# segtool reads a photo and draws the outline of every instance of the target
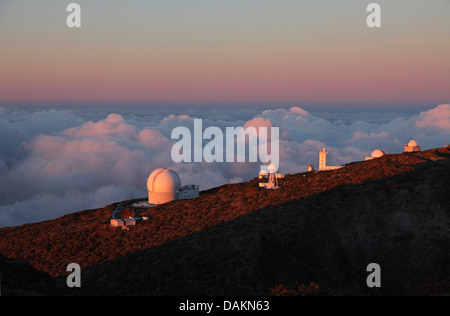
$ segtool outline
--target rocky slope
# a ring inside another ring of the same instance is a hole
[[[0,253],[7,257],[26,260],[34,267],[55,277],[63,275],[68,264],[76,261],[83,267],[83,288],[61,294],[99,294],[114,295],[127,294],[150,295],[242,295],[269,294],[271,288],[279,284],[290,286],[315,282],[338,293],[353,294],[416,294],[419,285],[436,283],[450,276],[450,149],[444,148],[415,154],[389,155],[372,161],[352,164],[336,171],[292,175],[281,181],[281,190],[267,190],[258,188],[258,180],[240,184],[228,185],[204,192],[198,199],[173,202],[143,211],[151,219],[127,231],[113,230],[107,225],[115,205],[68,215],[56,220],[0,230]],[[369,290],[366,285],[366,266],[372,262],[380,263],[382,270],[382,289]],[[123,215],[132,210],[128,207]]]

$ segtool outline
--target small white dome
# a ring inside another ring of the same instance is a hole
[[[409,147],[418,147],[418,145],[416,141],[415,140],[411,140],[408,144]]]
[[[167,169],[159,168],[152,172],[149,177],[147,181],[148,192],[156,192],[165,193],[176,192],[180,189],[181,185],[180,179],[178,175],[175,171]]]
[[[271,173],[275,173],[278,168],[273,164],[270,164],[267,168],[267,170]]]
[[[387,153],[383,150],[381,150],[377,149],[373,151],[371,155],[372,158],[379,158],[385,155]]]

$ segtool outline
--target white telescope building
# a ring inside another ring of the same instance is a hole
[[[379,158],[387,154],[386,153],[384,150],[377,149],[373,151],[370,157],[366,157],[365,161],[367,161]]]
[[[404,152],[409,153],[420,152],[421,150],[421,146],[419,146],[417,142],[415,140],[411,140],[408,144],[409,145],[405,145],[405,149]]]
[[[159,168],[152,172],[147,180],[148,196],[148,203],[156,205],[166,203],[174,200],[195,198],[199,196],[199,185],[189,185],[181,186],[181,181],[178,175],[175,171],[167,169]]]
[[[327,155],[328,153],[324,147],[323,150],[319,152],[319,171],[323,171],[336,170],[342,168],[342,166],[327,166]]]
[[[259,187],[265,188],[268,189],[277,189],[279,188],[278,183],[278,178],[284,178],[284,175],[278,174],[276,174],[277,167],[275,165],[271,164],[267,167],[268,173],[267,171],[269,181],[266,183],[259,183]]]

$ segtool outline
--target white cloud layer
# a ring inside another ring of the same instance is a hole
[[[177,164],[173,162],[170,155],[172,146],[175,142],[170,139],[172,129],[179,126],[192,128],[194,117],[187,115],[172,115],[162,118],[149,117],[148,121],[143,120],[127,119],[118,114],[104,115],[102,119],[94,121],[66,111],[40,111],[34,112],[16,111],[0,108],[0,200],[0,227],[9,226],[55,218],[71,212],[100,207],[122,200],[146,196],[146,178],[151,171],[160,167],[172,168],[178,172],[184,184],[195,183],[206,189],[226,183],[245,181],[257,175],[260,165],[253,163],[197,163]],[[317,117],[298,107],[264,111],[248,121],[236,121],[203,119],[203,127],[216,126],[225,131],[225,127],[248,126],[280,127],[280,172],[296,172],[305,171],[308,164],[318,165],[318,151],[325,146],[329,152],[329,164],[341,164],[362,160],[375,149],[383,149],[390,153],[400,153],[409,139],[415,139],[425,149],[443,146],[444,141],[450,142],[450,105],[445,104],[408,118],[399,117],[386,124],[376,124],[359,121],[344,125],[341,121],[331,122]]]

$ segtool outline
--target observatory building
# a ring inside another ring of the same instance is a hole
[[[373,151],[370,157],[366,157],[365,161],[376,159],[381,157],[387,154],[386,153],[384,150],[377,149]]]
[[[327,166],[327,155],[328,153],[324,147],[323,149],[319,154],[319,171],[337,170],[338,169],[342,168],[342,166]]]
[[[269,179],[270,175],[267,171],[263,170],[259,173],[259,174],[258,178],[261,179]],[[286,178],[285,177],[286,175],[284,174],[275,173],[275,177],[278,179]]]
[[[284,174],[276,174],[276,170],[277,170],[276,166],[272,164],[270,164],[267,168],[268,172],[265,172],[265,174],[268,174],[268,182],[266,183],[259,183],[259,187],[269,189],[277,189],[279,188],[278,183],[278,178],[284,178]]]
[[[175,171],[167,169],[159,168],[152,172],[147,180],[148,196],[148,203],[157,205],[169,202],[174,200],[195,198],[199,196],[199,185],[191,185],[181,186],[181,182],[179,176]]]
[[[411,140],[408,144],[409,145],[405,145],[405,151],[403,152],[410,153],[419,152],[421,151],[421,147],[419,146],[415,140]]]

